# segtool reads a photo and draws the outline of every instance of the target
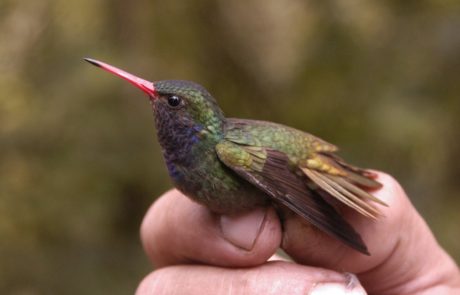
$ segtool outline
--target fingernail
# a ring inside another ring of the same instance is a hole
[[[240,248],[250,251],[254,246],[263,226],[267,210],[266,208],[257,208],[255,210],[241,214],[229,216],[223,214],[220,218],[220,225],[223,236],[227,241]]]
[[[322,283],[315,286],[310,290],[309,295],[328,295],[332,294],[337,295],[365,295],[367,294],[360,284],[351,289],[348,287],[338,283]]]
[[[309,294],[312,295],[338,294],[359,295],[363,295],[368,294],[361,285],[357,276],[352,273],[347,272],[343,274],[345,280],[345,284],[333,283],[319,283],[312,288]]]
[[[348,272],[343,273],[343,275],[345,277],[346,283],[346,288],[348,289],[352,289],[356,288],[360,286],[360,283],[358,278],[355,274]]]

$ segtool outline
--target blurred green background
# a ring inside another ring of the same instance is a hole
[[[456,260],[460,261],[459,215],[460,139],[460,6],[458,1],[276,1],[251,0],[247,1],[165,1],[51,0],[31,1],[1,0],[0,5],[0,294],[130,294],[151,268],[139,243],[138,230],[143,215],[155,197],[171,186],[155,136],[150,106],[142,93],[128,84],[84,63],[82,57],[88,56],[103,60],[151,80],[188,79],[201,83],[213,93],[228,116],[271,120],[306,130],[340,146],[342,156],[356,164],[389,172],[401,182],[441,243]]]

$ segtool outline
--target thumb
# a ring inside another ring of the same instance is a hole
[[[176,190],[171,190],[158,199],[151,207],[145,216],[141,229],[141,238],[145,251],[153,263],[158,267],[164,267],[169,265],[195,263],[201,263],[229,267],[245,267],[263,264],[274,253],[281,243],[281,228],[279,220],[273,208],[259,208],[252,211],[230,216],[226,215],[218,215],[211,212],[206,208],[192,201]]]

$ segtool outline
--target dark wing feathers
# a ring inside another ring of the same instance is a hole
[[[323,199],[318,193],[308,188],[304,179],[298,175],[290,168],[289,159],[284,153],[272,149],[264,148],[259,148],[256,153],[247,146],[242,146],[225,140],[218,144],[216,148],[219,158],[231,169],[239,175],[269,195],[275,200],[283,204],[302,217],[320,229],[344,242],[351,247],[365,254],[369,255],[367,248],[360,236],[335,210],[332,206]],[[259,163],[263,160],[263,166],[258,165],[254,166],[254,163]]]

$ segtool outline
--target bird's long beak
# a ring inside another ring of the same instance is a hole
[[[143,79],[126,72],[120,69],[100,61],[89,58],[84,58],[84,60],[90,63],[95,66],[99,67],[108,72],[118,76],[126,80],[149,95],[151,98],[155,98],[157,95],[157,93],[152,82]]]

